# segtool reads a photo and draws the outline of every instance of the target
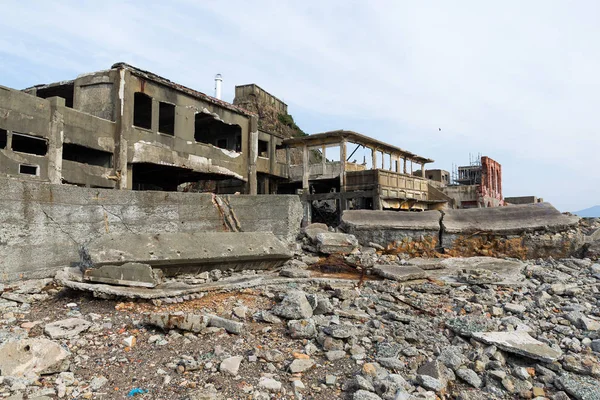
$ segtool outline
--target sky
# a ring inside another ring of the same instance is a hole
[[[123,61],[211,95],[214,91],[214,74],[223,74],[223,100],[233,101],[235,85],[256,83],[288,104],[288,111],[307,134],[339,129],[353,130],[435,160],[426,167],[452,170],[454,165],[465,165],[478,154],[489,156],[502,164],[504,196],[534,195],[546,199],[562,211],[577,211],[600,203],[600,122],[596,121],[600,115],[600,1],[586,0],[574,2],[542,0],[490,2],[474,1],[356,1],[230,0],[112,1],[5,1],[2,6],[3,26],[0,35],[0,85],[21,89],[37,84],[76,78],[80,74],[107,69],[116,62]]]

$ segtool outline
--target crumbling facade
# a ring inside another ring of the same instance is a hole
[[[74,80],[32,87],[23,91],[0,87],[0,174],[27,179],[102,188],[176,191],[184,183],[195,182],[217,193],[259,193],[258,176],[285,176],[283,166],[276,163],[275,149],[281,138],[258,130],[256,115],[244,109],[172,82],[167,79],[120,62],[108,70],[79,76]]]
[[[453,199],[457,208],[473,208],[494,207],[503,206],[504,202],[502,191],[502,172],[501,165],[494,160],[485,155],[466,166],[458,166],[456,175],[450,185],[443,187],[442,190],[445,194]]]

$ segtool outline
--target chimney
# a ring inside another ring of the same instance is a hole
[[[215,92],[214,97],[218,98],[216,99],[221,99],[222,93],[222,76],[221,74],[217,74],[215,77]]]

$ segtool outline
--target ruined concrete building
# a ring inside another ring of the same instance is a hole
[[[459,166],[454,173],[450,183],[446,185],[441,185],[441,190],[448,196],[453,199],[454,206],[457,208],[473,208],[494,207],[503,206],[504,202],[502,191],[502,174],[501,165],[497,162],[490,158],[485,156],[478,156],[475,160],[471,161],[469,165],[465,166]],[[448,179],[448,172],[444,171],[441,175],[445,181]],[[425,174],[431,174],[428,170]]]
[[[193,182],[219,193],[259,193],[260,183],[272,178],[285,177],[285,166],[275,162],[275,147],[282,142],[282,137],[258,131],[258,116],[242,108],[177,84],[151,73],[119,62],[108,70],[82,75],[73,80],[31,87],[23,91],[0,87],[0,174],[21,178],[102,188],[175,191],[183,183]]]
[[[108,70],[82,75],[73,80],[36,86],[20,91],[0,86],[0,175],[58,184],[62,183],[95,188],[259,194],[302,194],[308,218],[313,201],[334,200],[336,213],[349,208],[423,210],[441,208],[449,198],[431,184],[424,175],[412,176],[414,163],[424,171],[425,164],[434,161],[351,131],[338,131],[306,136],[294,123],[285,103],[254,84],[236,87],[236,98],[232,104],[188,88],[151,73],[119,62]],[[349,161],[354,146],[366,148],[372,152],[372,165],[368,170],[364,165]],[[327,160],[327,151],[332,145],[338,148],[340,161]]]

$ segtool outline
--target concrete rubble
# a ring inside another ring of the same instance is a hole
[[[67,268],[52,279],[15,282],[0,285],[0,396],[64,398],[120,398],[134,388],[148,390],[148,398],[181,399],[273,398],[404,399],[568,399],[585,400],[598,398],[600,382],[600,264],[591,259],[574,257],[523,260],[488,257],[456,257],[424,258],[387,250],[385,244],[356,245],[344,234],[310,226],[277,267],[242,270],[232,264],[166,274],[154,287],[124,286],[120,280],[131,281],[122,263],[108,269],[106,276],[120,277],[110,282],[90,282],[80,267]],[[171,268],[170,260],[156,256],[158,265],[144,266],[140,281],[147,282],[154,268]],[[115,256],[94,249],[91,257],[114,266]],[[319,246],[319,236],[339,250],[328,255]],[[146,261],[127,256],[125,262]],[[599,220],[590,227],[591,233],[600,226]],[[135,254],[147,255],[147,247]]]

